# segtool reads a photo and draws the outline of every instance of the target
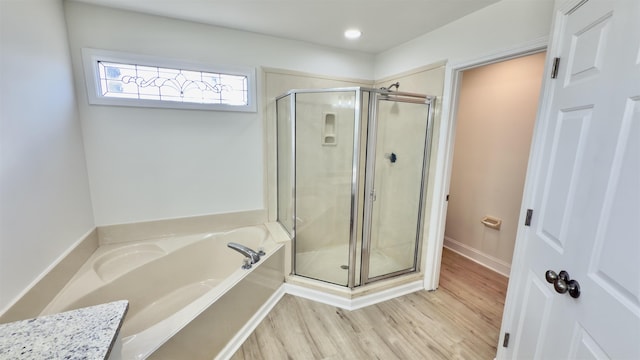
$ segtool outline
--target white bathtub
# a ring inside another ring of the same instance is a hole
[[[150,357],[164,358],[152,353],[162,347],[158,353],[184,354],[190,353],[189,358],[212,358],[224,343],[234,335],[233,326],[227,326],[228,320],[219,321],[239,310],[235,308],[233,298],[227,301],[234,308],[224,309],[213,305],[231,291],[234,287],[252,289],[256,286],[253,278],[258,277],[261,296],[247,295],[252,298],[267,297],[282,284],[284,277],[282,244],[277,244],[264,225],[240,228],[222,233],[209,233],[100,246],[66,286],[45,309],[42,314],[49,314],[122,299],[129,300],[129,310],[120,333],[123,359],[138,359]],[[263,248],[266,253],[252,269],[242,270],[243,255],[227,247],[228,242],[236,242],[254,249]],[[192,341],[195,337],[187,331],[195,319],[205,319],[205,332],[215,334],[216,339],[202,340],[198,343]],[[221,324],[225,325],[218,330],[211,328]],[[211,341],[221,343],[211,347]],[[260,306],[259,301],[257,305],[250,305],[252,309]]]

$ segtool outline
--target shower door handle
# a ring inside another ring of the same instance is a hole
[[[375,190],[376,189],[372,190],[371,189],[370,196],[372,200],[372,201],[376,201],[376,194]]]

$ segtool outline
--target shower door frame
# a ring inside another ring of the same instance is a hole
[[[296,186],[296,94],[308,93],[355,92],[354,113],[354,123],[352,169],[352,177],[350,201],[351,208],[349,248],[349,266],[347,287],[352,289],[357,286],[407,273],[419,271],[418,260],[419,252],[423,239],[424,216],[426,197],[426,183],[428,178],[435,100],[435,96],[362,87],[345,87],[341,88],[309,89],[292,89],[276,98],[276,145],[278,130],[277,101],[290,95],[291,139],[292,149],[291,153],[292,217],[292,230],[290,235],[292,239],[292,273],[297,276],[296,269],[296,206],[297,197]],[[372,223],[372,194],[363,194],[362,214],[363,220],[360,272],[360,277],[356,285],[356,279],[358,219],[360,210],[360,204],[359,200],[360,192],[359,180],[360,172],[362,131],[366,131],[365,139],[367,148],[366,161],[364,172],[365,192],[372,188],[375,169],[375,143],[378,101],[395,101],[427,105],[427,129],[423,154],[423,164],[418,214],[416,243],[414,251],[413,267],[408,269],[369,278],[370,235]],[[362,109],[364,92],[368,92],[368,107],[367,128],[363,129]],[[279,209],[276,215],[279,221]],[[373,131],[373,142],[370,137]],[[369,156],[371,150],[374,156]],[[370,165],[369,158],[373,159]],[[279,181],[276,185],[278,191]]]
[[[277,149],[278,140],[277,137],[278,118],[277,113],[277,101],[290,95],[291,137],[291,160],[292,208],[292,226],[291,233],[285,230],[289,234],[292,239],[292,251],[291,255],[292,273],[295,275],[301,275],[296,273],[296,244],[297,206],[296,173],[297,169],[296,164],[296,106],[297,94],[312,93],[345,92],[354,92],[355,97],[354,108],[354,130],[352,168],[351,176],[352,178],[350,206],[350,214],[349,257],[349,270],[348,274],[347,287],[351,288],[355,287],[355,266],[350,264],[355,264],[357,251],[357,221],[359,208],[358,197],[359,186],[358,180],[360,161],[360,137],[362,121],[362,108],[363,90],[376,90],[359,87],[345,87],[341,88],[305,89],[292,89],[281,95],[275,98],[276,104],[276,159],[278,158]],[[277,220],[279,220],[279,209],[276,213]],[[278,210],[280,206],[278,202],[277,206]],[[278,191],[278,181],[276,187]],[[313,280],[324,281],[320,279]]]
[[[360,286],[376,281],[394,277],[404,274],[419,271],[418,259],[423,239],[424,216],[430,159],[434,109],[436,97],[412,93],[387,91],[383,89],[366,89],[376,95],[369,98],[369,119],[367,133],[367,152],[365,182],[364,211],[362,249],[360,275]],[[375,199],[375,169],[378,127],[378,105],[379,101],[391,101],[427,105],[427,123],[424,144],[419,200],[416,229],[416,238],[414,252],[413,267],[369,278],[369,273],[371,242],[371,234],[373,223],[373,203]]]

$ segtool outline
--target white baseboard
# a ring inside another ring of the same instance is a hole
[[[275,292],[251,318],[226,345],[215,358],[217,360],[230,359],[246,340],[253,332],[276,305],[285,294],[285,284],[282,284]]]
[[[509,277],[511,265],[501,260],[486,254],[476,249],[445,236],[444,241],[444,247],[445,247],[459,254],[468,258],[477,263],[503,275]]]
[[[314,301],[333,306],[341,308],[350,310],[350,306],[351,300],[347,298],[313,289],[289,283],[284,283],[285,293]]]
[[[372,305],[398,297],[421,290],[424,290],[424,282],[421,278],[420,280],[398,286],[372,294],[359,297],[352,300],[351,310],[355,310],[361,308]]]
[[[365,295],[352,299],[347,298],[313,289],[308,288],[293,284],[287,283],[284,285],[286,293],[291,295],[300,297],[351,311],[355,310],[414,292],[424,289],[424,284],[422,279],[414,282],[409,283],[368,295]]]

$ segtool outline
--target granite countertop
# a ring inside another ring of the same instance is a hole
[[[0,359],[107,359],[114,344],[128,308],[128,301],[123,300],[46,316],[4,324],[0,324]]]

